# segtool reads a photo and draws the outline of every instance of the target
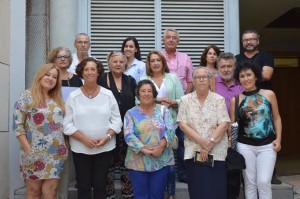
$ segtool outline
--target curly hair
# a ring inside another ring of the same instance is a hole
[[[73,60],[71,51],[68,48],[60,46],[61,47],[57,47],[51,50],[48,54],[47,59],[47,63],[54,63],[57,56],[59,52],[63,51],[67,52],[68,55],[69,65],[67,68],[69,68],[72,63]]]
[[[85,59],[80,62],[77,66],[76,70],[76,74],[81,78],[83,78],[83,72],[85,67],[88,61],[89,62],[93,62],[97,65],[96,66],[99,76],[102,76],[104,72],[103,64],[98,60],[92,57],[89,57]]]

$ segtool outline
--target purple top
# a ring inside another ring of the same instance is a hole
[[[227,111],[229,112],[230,108],[230,102],[233,97],[243,92],[244,90],[242,86],[236,81],[234,81],[234,83],[228,87],[224,82],[220,75],[215,78],[216,80],[216,93],[224,97],[225,99]]]

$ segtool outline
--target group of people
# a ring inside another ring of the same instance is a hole
[[[231,143],[230,123],[238,121],[239,127],[237,142],[237,150],[246,159],[246,168],[243,172],[246,198],[262,198],[272,199],[271,184],[272,173],[276,159],[276,154],[281,148],[281,122],[276,97],[273,91],[265,89],[264,85],[268,85],[273,71],[272,57],[267,53],[258,51],[259,35],[255,30],[245,31],[241,37],[245,52],[235,57],[232,53],[222,51],[215,45],[207,46],[201,57],[200,66],[194,69],[190,57],[185,53],[177,51],[179,40],[179,33],[174,29],[166,29],[163,36],[164,50],[148,52],[145,63],[141,61],[140,47],[136,38],[130,36],[124,40],[120,52],[110,52],[107,56],[108,73],[104,73],[103,63],[87,54],[91,44],[88,34],[81,33],[76,36],[74,45],[78,52],[72,54],[66,47],[57,47],[49,53],[47,63],[39,69],[30,88],[22,93],[15,106],[14,115],[14,131],[21,145],[20,152],[20,171],[26,185],[26,198],[66,199],[68,195],[70,168],[74,165],[79,199],[93,199],[116,198],[114,185],[116,169],[120,171],[121,192],[123,198],[152,199],[163,199],[166,191],[168,199],[175,199],[175,191],[176,169],[178,181],[188,184],[190,198],[229,199],[238,197],[238,193],[229,193],[227,185],[227,167],[225,159]],[[235,111],[235,98],[238,94],[238,109]],[[214,161],[209,165],[202,164],[209,159]]]

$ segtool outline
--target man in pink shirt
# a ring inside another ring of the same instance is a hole
[[[162,52],[162,53],[165,57],[167,61],[168,66],[171,72],[172,73],[177,74],[180,80],[185,94],[187,94],[191,92],[193,88],[192,80],[193,66],[191,59],[186,53],[180,52],[176,50],[177,46],[178,45],[180,40],[179,37],[179,32],[174,29],[167,29],[164,31],[163,40],[162,38],[165,48]]]
[[[193,65],[190,57],[186,53],[180,52],[176,50],[178,44],[180,40],[178,31],[174,29],[166,29],[163,36],[162,40],[164,44],[165,48],[162,53],[166,59],[168,67],[170,70],[170,72],[176,74],[180,80],[185,94],[192,92],[193,88],[193,82],[192,84],[193,79],[192,75],[193,71]],[[187,181],[186,169],[184,163],[184,134],[179,127],[176,130],[176,134],[178,138],[178,147],[176,151],[177,153],[177,158],[176,160],[178,181],[186,183]],[[167,187],[167,191],[169,196],[168,199],[172,199],[175,198],[175,167],[170,166],[170,170]]]

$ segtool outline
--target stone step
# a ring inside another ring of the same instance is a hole
[[[273,199],[294,199],[294,191],[300,188],[298,187],[294,187],[294,186],[290,184],[283,183],[280,185],[272,185]],[[187,184],[178,182],[176,182],[176,199],[188,199],[189,197]],[[25,188],[21,188],[21,189],[15,191],[15,198],[13,199],[24,199],[25,197]],[[73,187],[69,187],[69,192],[68,199],[77,199],[77,189],[72,186]],[[115,184],[116,192],[116,198],[121,198],[121,190],[120,192],[121,185],[120,187],[120,182],[117,181]],[[242,190],[239,199],[244,199]],[[296,196],[295,195],[296,199],[300,199],[300,197]]]

